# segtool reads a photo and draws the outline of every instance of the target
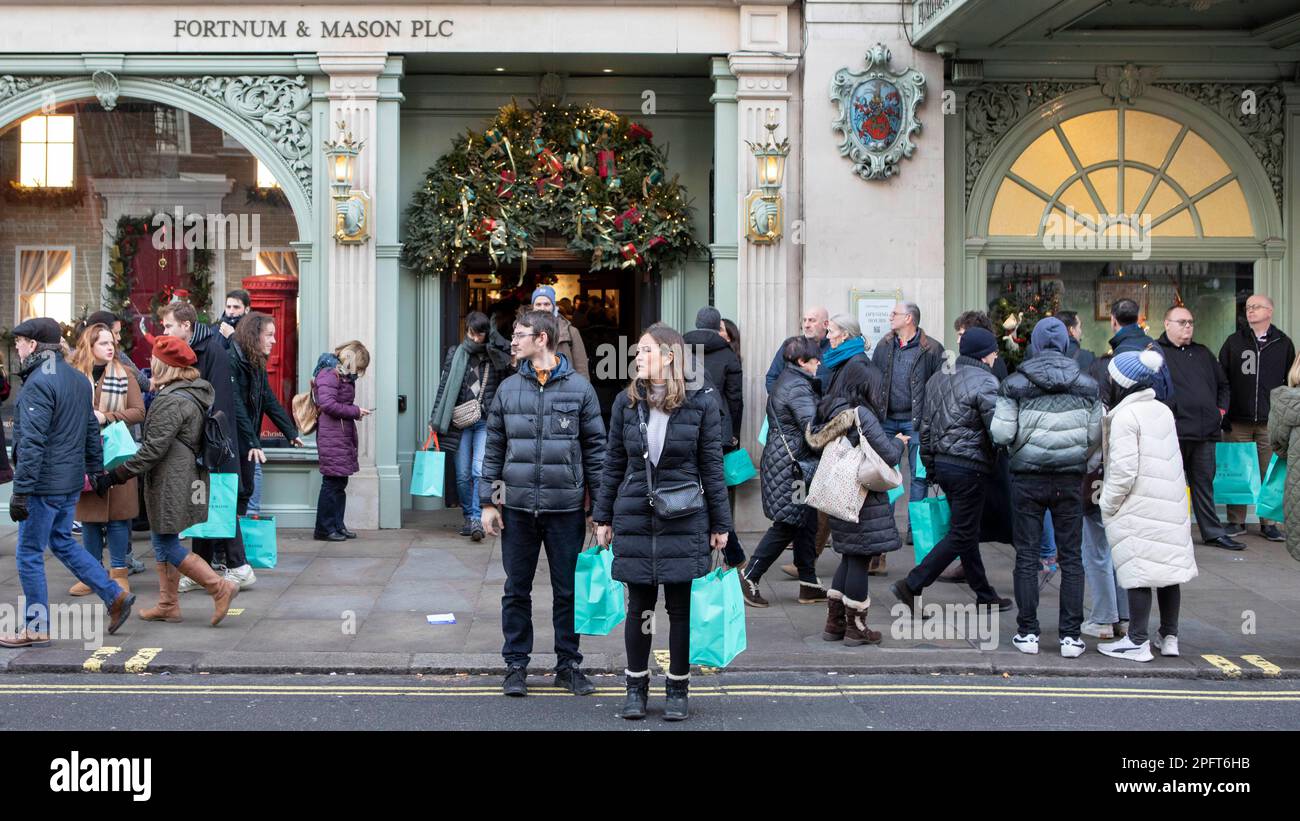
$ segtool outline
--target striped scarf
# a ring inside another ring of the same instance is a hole
[[[124,366],[115,358],[108,363],[99,383],[100,394],[97,404],[97,409],[105,413],[118,412],[126,408],[128,395],[129,383],[131,377]]]

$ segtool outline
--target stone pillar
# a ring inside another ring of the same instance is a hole
[[[1300,327],[1300,265],[1300,209],[1296,205],[1296,200],[1300,195],[1300,72],[1297,72],[1297,82],[1282,83],[1286,98],[1284,117],[1284,127],[1286,154],[1282,165],[1285,170],[1282,219],[1286,253],[1276,264],[1280,281],[1275,284],[1277,307],[1275,320],[1281,327],[1292,328]],[[1273,243],[1276,253],[1282,255],[1282,249]],[[1274,249],[1265,248],[1271,255]]]
[[[714,304],[725,318],[737,317],[738,305],[738,244],[741,240],[738,226],[739,207],[733,205],[741,201],[738,177],[740,152],[745,148],[738,138],[737,83],[726,58],[716,57],[711,59],[711,74],[716,90],[709,100],[715,106],[714,127],[714,236],[710,248],[714,265]]]
[[[327,188],[321,192],[319,210],[322,228],[324,278],[328,293],[328,348],[354,338],[363,342],[373,354],[368,374],[357,381],[357,405],[376,409],[374,416],[358,423],[359,471],[349,482],[348,522],[357,529],[400,526],[400,491],[396,457],[397,382],[396,323],[378,318],[397,316],[397,204],[390,195],[396,186],[399,133],[396,108],[401,99],[394,86],[381,97],[381,80],[389,84],[389,59],[386,54],[335,53],[319,55],[320,66],[328,77],[329,124],[328,139],[339,139],[338,124],[342,120],[354,138],[365,142],[354,168],[353,188],[371,197],[371,238],[363,244],[343,245],[333,239],[334,205]],[[399,74],[401,60],[394,60]]]

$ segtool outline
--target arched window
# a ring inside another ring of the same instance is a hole
[[[1151,237],[1207,238],[1255,236],[1251,213],[1236,172],[1204,138],[1188,126],[1158,114],[1122,108],[1089,112],[1064,120],[1039,136],[1016,159],[999,185],[990,216],[988,235],[1010,237],[1039,237],[1061,229],[1076,235],[1098,232],[1103,236],[1121,236],[1134,230]]]

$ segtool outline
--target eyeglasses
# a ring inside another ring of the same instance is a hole
[[[514,340],[520,340],[529,337],[538,335],[536,333],[513,333],[511,339]]]
[[[1194,325],[1194,319],[1174,319],[1168,321],[1172,324],[1178,325],[1182,327],[1190,327]]]
[[[1255,303],[1253,304],[1246,304],[1246,311],[1255,311],[1264,310],[1272,307],[1266,304]]]

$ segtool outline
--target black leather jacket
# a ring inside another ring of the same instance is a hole
[[[921,459],[927,470],[932,471],[937,463],[948,463],[986,473],[992,472],[995,461],[995,451],[989,432],[995,409],[999,384],[990,367],[979,360],[961,355],[956,361],[954,373],[940,372],[931,377],[926,387],[926,404],[919,431]]]

